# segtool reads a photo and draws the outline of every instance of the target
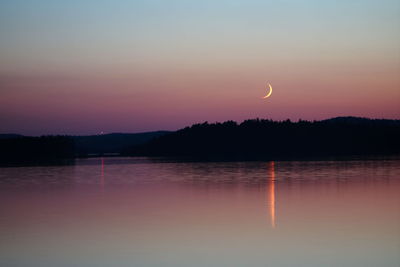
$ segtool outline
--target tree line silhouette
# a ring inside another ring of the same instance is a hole
[[[27,164],[37,164],[41,163],[52,164],[60,164],[66,159],[73,159],[75,155],[75,146],[72,138],[65,136],[52,136],[30,137],[20,136],[13,138],[8,138],[0,139],[0,165]]]
[[[137,156],[189,158],[204,160],[239,160],[316,158],[349,156],[400,155],[400,120],[375,120],[351,117],[341,117],[320,121],[303,121],[293,122],[289,120],[277,121],[262,119],[245,120],[242,124],[231,121],[220,123],[207,123],[196,124],[174,132],[160,132],[126,135],[122,134],[112,134],[108,136],[89,136],[85,137],[59,136],[28,137],[15,135],[0,135],[0,165],[41,164],[52,164],[69,163],[76,157],[86,157],[88,153],[102,151],[120,153],[125,156]],[[88,152],[82,153],[83,149]]]
[[[340,117],[322,121],[309,121],[299,120],[298,122],[257,119],[247,120],[239,124],[233,121],[228,121],[221,123],[207,123],[195,124],[175,132],[158,137],[144,144],[132,147],[124,151],[124,155],[139,156],[155,156],[184,157],[204,159],[281,159],[341,156],[376,155],[387,155],[400,154],[400,120],[375,120],[351,117]]]

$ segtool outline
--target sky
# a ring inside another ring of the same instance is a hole
[[[0,5],[0,133],[15,133],[29,135],[56,134],[92,134],[116,132],[140,132],[158,130],[175,130],[195,123],[231,120],[240,121],[251,118],[319,120],[339,116],[358,116],[376,118],[400,119],[400,0],[328,0],[324,1],[310,0],[223,0],[185,1],[173,0],[121,1],[109,0],[1,0]],[[273,88],[272,96],[263,100],[269,82]]]

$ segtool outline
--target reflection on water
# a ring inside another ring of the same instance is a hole
[[[101,189],[104,190],[105,179],[104,176],[104,159],[102,156],[101,161],[101,168],[100,183]]]
[[[269,180],[268,187],[269,185],[269,189],[267,189],[268,195],[268,205],[270,210],[271,224],[272,228],[275,228],[275,183],[275,168],[273,160],[272,162],[270,162]]]
[[[142,158],[96,158],[77,161],[75,165],[67,166],[0,168],[0,266],[218,266],[400,266],[400,160],[285,162],[157,162]]]

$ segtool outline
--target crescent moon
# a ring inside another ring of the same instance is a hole
[[[268,98],[272,93],[272,87],[268,82],[269,90],[269,91],[267,95],[263,97],[263,99]]]

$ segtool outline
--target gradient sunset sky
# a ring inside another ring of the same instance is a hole
[[[248,118],[293,119],[323,119],[338,116],[356,116],[400,119],[400,0],[360,1],[351,0],[302,0],[282,1],[232,0],[178,1],[150,0],[146,1],[58,0],[1,0],[0,5],[0,133],[16,133],[30,135],[53,134],[96,134],[100,132],[139,132],[157,130],[174,130],[194,123],[230,120],[241,121]],[[268,82],[275,88],[270,98],[263,100]]]

